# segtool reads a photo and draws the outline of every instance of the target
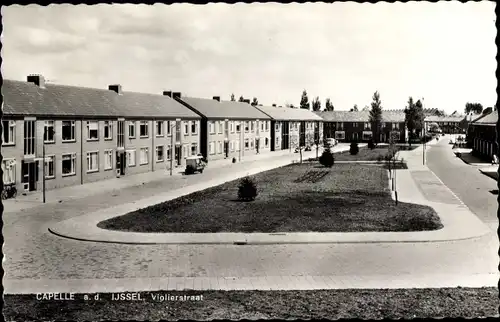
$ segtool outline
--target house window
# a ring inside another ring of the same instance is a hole
[[[44,124],[44,143],[53,143],[54,141],[54,122],[53,120],[51,121],[45,121]]]
[[[265,131],[269,131],[269,121],[265,121]]]
[[[275,126],[275,131],[279,131],[280,129],[279,123],[276,123]]]
[[[191,131],[192,135],[196,135],[197,133],[197,121],[191,121]]]
[[[98,171],[98,152],[91,152],[87,153],[87,172],[94,172]]]
[[[343,131],[335,131],[335,139],[340,140],[345,140],[345,132]]]
[[[63,176],[74,175],[76,174],[76,153],[72,153],[74,154],[63,154],[62,157],[62,172]]]
[[[250,143],[250,147],[253,151],[254,147],[254,140],[251,140]]]
[[[136,137],[135,128],[136,126],[136,122],[134,121],[129,121],[129,138],[134,138]]]
[[[275,143],[277,145],[279,145],[279,138],[280,137],[276,136]]]
[[[25,121],[24,122],[24,155],[35,155],[35,146],[36,148],[35,141],[35,121],[33,120],[27,120]]]
[[[136,166],[136,151],[134,150],[127,150],[127,166],[130,167]]]
[[[184,126],[184,135],[189,135],[189,121],[185,121],[183,122]]]
[[[113,150],[105,150],[104,153],[104,170],[109,170],[113,168]]]
[[[46,160],[44,160],[44,174],[46,179],[51,179],[55,177],[55,170],[54,164],[55,166],[55,156],[53,155],[49,155],[51,156],[46,156]]]
[[[399,130],[399,123],[393,123],[393,129],[395,130]]]
[[[264,121],[260,121],[261,131],[264,131]]]
[[[209,154],[213,155],[214,153],[215,155],[215,142],[209,142]]]
[[[171,160],[172,150],[171,146],[169,144],[167,147],[167,160]]]
[[[249,132],[249,122],[247,121],[245,121],[244,125],[245,123],[245,131],[246,133]]]
[[[160,145],[161,146],[156,146],[156,162],[163,162],[164,160],[164,147]]]
[[[224,122],[220,121],[218,123],[218,134],[222,134],[223,132],[223,123]]]
[[[87,121],[87,140],[98,140],[98,122],[96,121]]]
[[[148,164],[149,160],[148,149],[147,147],[140,149],[140,165],[143,165]]]
[[[269,138],[265,138],[265,147],[268,148],[269,144]]]
[[[229,123],[230,127],[230,132],[233,133],[235,132],[234,123],[234,121],[230,121]]]
[[[11,145],[15,144],[15,121],[11,120],[9,121],[2,121],[3,132],[2,133],[2,145]]]
[[[356,122],[354,122],[353,125],[353,127],[358,127],[358,123]]]
[[[251,121],[251,132],[254,132],[255,128],[254,130],[255,126],[255,121]]]
[[[148,131],[148,122],[146,121],[140,121],[140,137],[143,138],[147,138],[149,136]]]
[[[1,166],[3,171],[3,180],[4,184],[11,184],[15,183],[15,159],[4,159]]]
[[[191,155],[194,156],[198,154],[198,148],[197,143],[192,143],[191,146]]]
[[[215,134],[215,125],[214,121],[210,121],[209,124],[209,128],[210,134]]]
[[[372,139],[372,132],[370,131],[363,131],[362,136],[362,140],[367,141]]]
[[[230,151],[233,152],[234,152],[234,142],[232,141],[229,142],[230,147]]]
[[[171,133],[173,122],[169,121],[166,121],[167,131],[167,135],[170,136],[171,134]]]
[[[371,129],[371,124],[369,122],[365,122],[364,127],[366,129]]]
[[[164,136],[164,130],[163,132],[164,122],[162,121],[156,121],[156,135],[157,137],[161,137]]]
[[[344,128],[344,123],[342,122],[337,122],[337,128],[342,129]]]
[[[223,142],[219,141],[218,140],[218,145],[217,149],[218,147],[218,152],[219,154],[223,153]]]
[[[112,121],[105,121],[104,124],[104,139],[107,140],[112,140],[113,135],[112,128]]]
[[[239,133],[240,133],[241,129],[241,123],[242,122],[238,121],[236,123],[236,132]]]
[[[248,150],[249,148],[249,140],[250,139],[246,138],[244,143],[245,145],[245,150]]]

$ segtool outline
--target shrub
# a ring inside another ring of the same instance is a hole
[[[359,149],[358,144],[357,142],[352,142],[350,146],[350,154],[353,155],[357,155],[359,153]]]
[[[384,155],[380,154],[377,156],[377,161],[379,162],[384,160],[384,158],[385,160]]]
[[[370,149],[374,149],[375,147],[375,145],[373,141],[371,139],[368,143],[368,148]]]
[[[236,163],[236,158],[233,157],[232,159],[232,163]]]
[[[238,199],[242,201],[251,201],[255,200],[256,196],[258,195],[257,186],[253,179],[247,176],[241,179],[239,184],[238,191]]]
[[[319,159],[320,164],[326,167],[332,167],[334,164],[334,157],[330,150],[328,149],[326,149],[322,154]]]

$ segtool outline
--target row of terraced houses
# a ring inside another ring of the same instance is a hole
[[[313,112],[308,110],[270,106],[253,106],[246,102],[223,101],[217,95],[210,99],[183,97],[181,92],[164,91],[158,94],[137,93],[123,91],[121,85],[111,85],[104,89],[48,84],[42,75],[29,75],[26,81],[3,80],[2,90],[3,97],[2,142],[2,165],[4,184],[16,185],[19,191],[36,191],[41,189],[42,175],[46,180],[46,190],[151,171],[163,171],[177,168],[180,172],[184,168],[186,157],[200,154],[209,160],[244,160],[247,156],[257,154],[271,154],[275,151],[287,150],[293,152],[298,146],[311,146],[331,136],[341,141],[367,141],[372,139],[367,113],[342,111],[328,112]],[[384,112],[383,125],[380,141],[387,141],[390,132],[397,133],[400,142],[405,142],[407,135],[404,124],[404,113]]]

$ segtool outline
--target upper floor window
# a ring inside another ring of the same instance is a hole
[[[214,121],[210,121],[209,124],[209,130],[210,134],[215,134],[216,130],[215,132],[216,129],[215,128],[215,123]]]
[[[140,121],[140,137],[142,137],[144,138],[149,136],[148,131],[148,121]]]
[[[113,136],[112,125],[112,121],[105,121],[104,124],[104,139],[107,140],[112,140]]]
[[[255,122],[256,121],[251,121],[250,126],[251,124],[251,130],[250,128],[251,132],[254,132]]]
[[[15,121],[11,120],[9,121],[2,121],[2,125],[3,129],[2,134],[2,145],[11,145],[15,144],[15,125],[16,125]]]
[[[366,130],[367,129],[371,129],[371,123],[369,122],[365,122],[364,126]]]
[[[249,121],[245,121],[245,132],[249,132]]]
[[[230,121],[229,124],[230,128],[230,132],[233,133],[235,132],[234,123],[234,121]]]
[[[51,121],[45,121],[44,124],[44,143],[52,143],[56,140],[54,140],[54,135],[55,129],[54,122],[53,120]]]
[[[393,128],[392,126],[393,130],[398,130],[399,128],[399,123],[393,123]]]
[[[65,142],[75,141],[75,121],[62,121],[62,141]]]
[[[269,129],[269,121],[265,121],[265,131],[268,131]]]
[[[98,140],[98,129],[99,129],[98,125],[98,121],[87,121],[87,140]]]
[[[236,132],[239,133],[240,133],[241,129],[241,123],[242,122],[238,121],[236,123]]]
[[[184,126],[184,135],[189,135],[189,121],[185,121],[183,122]]]
[[[223,132],[223,121],[218,121],[218,134],[222,134]]]
[[[129,121],[129,128],[128,126],[129,134],[129,138],[135,138],[136,136],[136,130],[135,132],[136,122],[134,121]]]
[[[164,122],[162,121],[156,121],[156,136],[163,136],[164,134],[163,128],[164,124]]]
[[[167,131],[167,135],[169,136],[171,135],[172,127],[174,123],[170,121],[166,121]]]
[[[193,121],[195,120],[191,121],[191,133],[192,135],[196,135],[197,133],[197,121]]]

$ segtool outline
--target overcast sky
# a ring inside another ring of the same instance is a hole
[[[119,82],[125,91],[160,93],[164,90],[172,90],[196,97],[220,96],[229,100],[231,93],[248,98],[257,97],[263,105],[292,103],[298,106],[302,90],[306,89],[310,99],[319,95],[324,107],[324,99],[329,96],[337,110],[350,109],[355,103],[361,108],[370,103],[373,92],[379,90],[384,109],[404,108],[409,96],[424,97],[424,107],[463,112],[465,102],[480,102],[486,107],[496,104],[495,15],[493,2],[441,3],[417,2],[391,4],[383,2],[375,4],[341,3],[327,4],[218,4],[200,5],[180,4],[170,5],[52,5],[45,7],[35,5],[2,7],[3,23],[2,74],[5,79],[25,80],[28,74],[39,73],[54,83],[102,88]]]

